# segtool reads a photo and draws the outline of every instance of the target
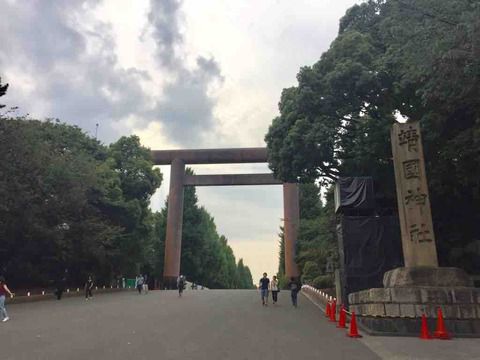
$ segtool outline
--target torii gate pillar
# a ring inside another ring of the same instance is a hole
[[[295,183],[284,183],[283,186],[284,208],[284,232],[285,254],[285,272],[287,279],[294,278],[298,278],[299,274],[299,270],[295,260],[296,250],[296,242],[298,234],[299,222],[300,215],[299,212],[299,186]]]
[[[173,160],[171,164],[170,187],[168,201],[168,209],[165,247],[163,287],[171,288],[176,288],[176,282],[180,272],[181,250],[183,219],[184,188],[185,164],[183,160],[177,158]]]

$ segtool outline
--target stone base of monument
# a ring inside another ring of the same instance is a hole
[[[419,337],[421,326],[421,318],[392,318],[361,316],[356,316],[357,324],[362,331],[372,336],[398,336]],[[453,337],[464,338],[480,338],[480,319],[448,319],[444,321],[446,329]],[[429,318],[427,320],[428,328],[431,334],[435,331],[437,319]]]
[[[391,335],[418,336],[420,329],[420,319],[423,313],[427,317],[430,330],[434,332],[437,315],[437,309],[441,307],[447,328],[454,336],[465,337],[480,337],[480,288],[474,288],[471,279],[463,270],[455,268],[416,267],[418,268],[398,268],[385,273],[383,283],[385,288],[374,288],[349,294],[350,311],[355,311],[358,322],[366,332],[375,335]]]

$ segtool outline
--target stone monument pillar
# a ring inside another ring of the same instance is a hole
[[[171,164],[170,187],[168,201],[167,227],[166,231],[165,252],[164,265],[163,286],[171,289],[176,287],[176,281],[180,273],[181,249],[182,236],[183,214],[185,164],[181,159],[174,159]]]
[[[422,266],[438,266],[437,254],[435,242],[425,168],[422,142],[419,123],[395,123],[391,130],[391,138],[395,175],[398,206],[405,266],[409,267]]]
[[[405,267],[392,270],[386,273],[384,277],[384,286],[388,287],[403,286],[465,286],[471,283],[465,273],[461,269],[445,268],[439,268],[431,212],[420,127],[419,122],[410,122],[408,123],[397,123],[392,126],[391,133],[391,141],[395,175],[398,209]]]
[[[359,323],[367,331],[375,334],[418,335],[420,327],[420,317],[425,313],[430,323],[430,329],[434,328],[438,307],[442,309],[449,330],[458,336],[480,336],[480,289],[474,288],[472,280],[462,269],[456,268],[438,267],[438,263],[424,160],[419,122],[400,123],[394,124],[391,131],[391,138],[402,243],[405,267],[389,270],[384,275],[383,284],[384,288],[372,288],[349,294],[348,298],[350,309],[358,315]]]

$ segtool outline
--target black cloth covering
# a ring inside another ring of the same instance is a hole
[[[374,194],[373,181],[372,177],[342,177],[337,180],[335,188],[335,209],[336,213],[351,210],[373,210],[375,207],[375,198]]]
[[[399,225],[397,216],[341,216],[337,228],[340,262],[341,276],[344,298],[350,293],[370,288],[383,287],[383,276],[386,271],[403,266],[403,255]]]

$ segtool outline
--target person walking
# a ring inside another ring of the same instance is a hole
[[[301,286],[300,282],[293,277],[292,278],[291,276],[290,281],[288,284],[288,288],[289,288],[291,292],[291,296],[292,304],[294,307],[297,307],[298,299],[297,301],[298,296],[298,292],[301,290]]]
[[[57,300],[61,300],[62,296],[65,291],[66,286],[67,282],[66,273],[65,273],[57,279],[55,294],[57,298]]]
[[[268,304],[268,299],[269,285],[270,281],[267,276],[267,273],[263,273],[263,277],[261,278],[259,282],[259,286],[261,294],[262,304],[263,306],[267,306]]]
[[[85,284],[85,292],[86,300],[88,300],[93,297],[92,292],[94,283],[92,278],[93,277],[89,276],[87,281]]]
[[[184,289],[185,289],[185,285],[186,281],[185,277],[182,275],[180,275],[177,280],[177,285],[179,293],[179,297],[181,297]]]
[[[138,291],[138,292],[140,295],[143,289],[144,282],[145,280],[144,278],[141,274],[137,276],[135,280],[135,286]]]
[[[145,274],[143,275],[144,279],[143,289],[145,296],[148,292],[149,288],[148,279],[149,279],[147,274]]]
[[[270,283],[270,290],[272,294],[272,300],[273,304],[276,304],[278,300],[278,294],[280,290],[279,288],[279,284],[278,280],[276,276],[273,276],[273,277]]]
[[[2,275],[0,278],[0,315],[2,318],[1,322],[5,322],[10,319],[8,316],[5,306],[6,295],[8,294],[13,299],[14,295],[7,286],[5,278]]]

